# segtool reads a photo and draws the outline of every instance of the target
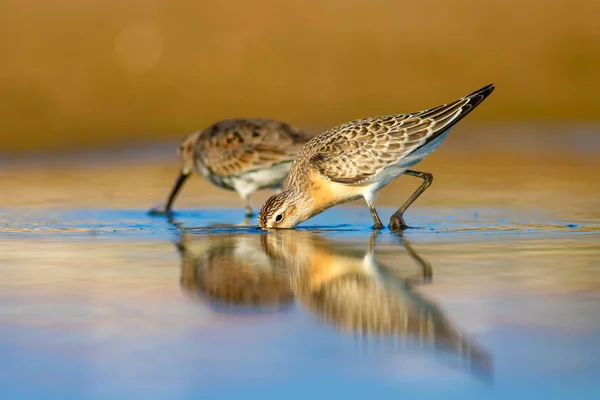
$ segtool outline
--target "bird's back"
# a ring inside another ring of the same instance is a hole
[[[362,184],[369,181],[381,171],[421,148],[447,132],[486,98],[494,89],[494,85],[489,85],[471,94],[444,105],[414,113],[369,117],[348,122],[335,127],[311,139],[301,150],[290,171],[288,185],[302,186],[302,180],[309,176],[308,170],[313,169],[328,180],[345,184]]]
[[[287,124],[282,122],[264,119],[233,119],[219,122],[205,129],[198,137],[195,152],[197,162],[211,174],[219,176],[238,176],[246,172],[270,167],[285,162],[291,162],[309,138],[305,132],[294,128]]]

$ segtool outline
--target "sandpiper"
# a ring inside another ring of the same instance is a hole
[[[245,204],[247,216],[252,216],[251,194],[262,189],[280,190],[283,182],[289,171],[293,160],[303,145],[308,141],[309,137],[306,133],[283,122],[264,119],[232,119],[218,122],[203,130],[192,133],[182,140],[179,150],[181,165],[180,172],[166,203],[150,210],[151,215],[169,214],[173,203],[183,184],[194,170],[216,186],[239,193]]]
[[[291,228],[333,206],[358,199],[364,198],[370,210],[374,223],[374,229],[382,229],[383,225],[373,205],[376,192],[403,174],[421,178],[424,182],[391,217],[389,230],[401,230],[406,228],[403,215],[407,208],[430,186],[433,179],[432,174],[409,169],[436,149],[454,126],[486,98],[494,89],[494,85],[488,85],[473,93],[450,103],[419,112],[366,118],[345,123],[316,136],[303,146],[293,163],[286,182],[285,190],[269,198],[260,211],[258,217],[259,226],[264,229],[281,228]]]

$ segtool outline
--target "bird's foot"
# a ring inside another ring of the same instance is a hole
[[[390,219],[389,229],[392,231],[401,231],[406,229],[407,227],[402,215],[395,215],[394,213]]]
[[[371,229],[376,231],[384,229],[384,225],[380,222],[377,222],[379,223],[375,223],[372,227],[373,228]]]

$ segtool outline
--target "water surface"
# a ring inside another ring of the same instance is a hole
[[[265,398],[400,396],[438,397],[541,396],[552,398],[598,394],[600,371],[600,312],[599,226],[589,221],[539,223],[531,216],[503,220],[504,210],[480,210],[478,217],[461,209],[426,208],[412,214],[412,227],[401,236],[390,232],[372,233],[366,210],[352,207],[331,210],[295,231],[265,233],[241,218],[240,210],[202,210],[177,212],[172,220],[148,217],[143,211],[106,210],[2,212],[4,224],[0,239],[3,278],[0,284],[0,341],[3,351],[0,380],[9,398],[197,398],[203,396]],[[384,216],[394,210],[382,208]]]

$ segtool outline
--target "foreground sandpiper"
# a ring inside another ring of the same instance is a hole
[[[218,122],[203,130],[193,133],[185,138],[180,145],[181,170],[166,203],[149,210],[152,215],[168,214],[181,187],[194,170],[218,187],[238,192],[245,203],[247,217],[252,215],[250,195],[258,190],[267,189],[279,190],[290,169],[293,160],[301,148],[310,138],[306,133],[282,122],[264,119],[234,119]]]
[[[333,206],[358,199],[364,198],[371,212],[375,229],[382,229],[383,225],[373,205],[376,192],[403,174],[421,178],[425,181],[391,217],[389,229],[400,230],[407,228],[402,214],[431,184],[433,176],[429,173],[409,169],[436,149],[454,126],[494,91],[494,85],[488,85],[473,93],[450,103],[415,113],[373,117],[352,121],[333,128],[313,138],[301,150],[292,166],[287,179],[285,191],[272,196],[263,206],[258,216],[259,226],[264,229],[279,228],[291,228]]]

